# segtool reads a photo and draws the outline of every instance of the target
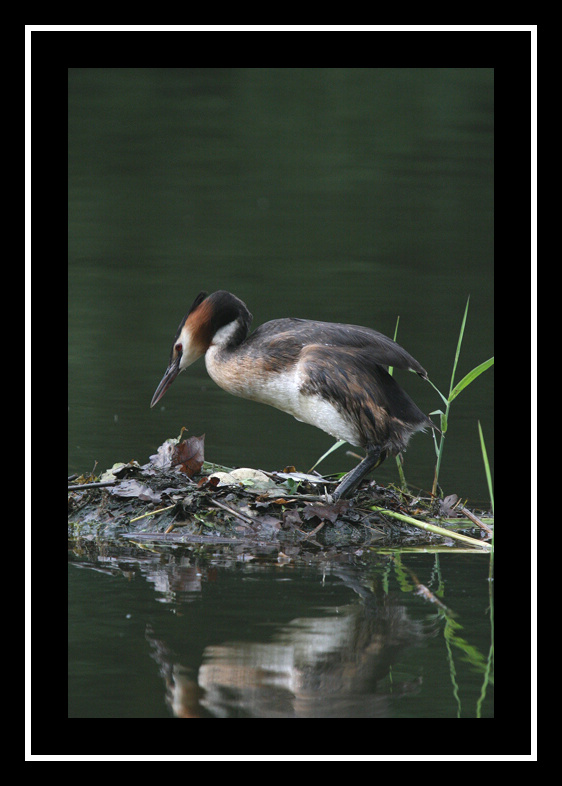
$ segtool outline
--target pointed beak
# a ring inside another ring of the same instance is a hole
[[[179,367],[181,356],[178,355],[169,365],[166,371],[153,396],[150,406],[153,407],[164,395],[180,371]]]

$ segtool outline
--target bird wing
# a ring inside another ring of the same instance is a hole
[[[374,360],[370,348],[356,348],[318,345],[306,345],[302,351],[298,364],[298,375],[301,382],[300,392],[305,395],[318,396],[328,401],[357,427],[362,446],[376,445],[395,454],[405,448],[412,433],[433,424],[395,380],[378,361]]]
[[[404,348],[380,332],[361,326],[322,322],[291,318],[270,321],[259,327],[248,339],[267,339],[271,349],[283,354],[287,360],[291,359],[295,360],[306,346],[312,344],[334,347],[364,349],[367,356],[373,362],[385,367],[392,366],[401,369],[409,369],[416,372],[423,378],[427,379],[427,371]]]

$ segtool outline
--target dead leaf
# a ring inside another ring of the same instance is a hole
[[[165,441],[162,445],[160,445],[156,454],[150,456],[150,463],[155,467],[161,469],[168,469],[171,465],[173,456],[178,442],[174,439],[170,439]]]
[[[197,486],[199,489],[204,488],[215,488],[219,485],[220,481],[218,477],[214,476],[204,476],[198,481]]]
[[[159,503],[161,500],[161,492],[154,491],[146,485],[134,479],[121,481],[118,486],[109,489],[109,493],[115,496],[134,498],[147,502]]]
[[[441,516],[446,517],[450,517],[457,514],[454,510],[455,507],[459,501],[459,497],[455,494],[449,495],[439,502],[439,512]]]
[[[173,453],[172,465],[177,466],[179,470],[191,478],[196,474],[199,473],[204,462],[204,442],[205,434],[200,437],[192,436],[175,446]]]
[[[323,521],[327,520],[333,523],[338,519],[339,512],[340,512],[336,505],[330,505],[319,503],[312,503],[314,504],[307,505],[303,512],[303,519],[308,521],[312,518],[316,517]]]
[[[303,524],[298,510],[285,510],[283,516],[283,527],[286,529],[297,527]]]

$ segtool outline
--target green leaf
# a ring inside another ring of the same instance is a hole
[[[442,399],[446,406],[449,403],[447,397],[442,393],[441,392],[432,381],[428,378],[427,380],[429,383],[439,395]]]
[[[494,356],[470,371],[454,388],[449,395],[449,403],[453,401],[456,396],[482,373],[494,364]]]
[[[339,440],[319,458],[313,466],[309,471],[309,474],[329,455],[334,451],[340,447],[345,444],[345,440]]]
[[[491,501],[492,511],[494,510],[494,501],[493,488],[489,463],[483,433],[481,426],[480,421],[478,421],[478,425],[481,447],[485,470],[489,492]]]
[[[469,294],[467,301],[459,335],[455,356],[453,366],[450,385],[450,393],[452,388],[454,381],[455,374],[459,357],[465,328],[466,324],[469,306],[470,298]]]

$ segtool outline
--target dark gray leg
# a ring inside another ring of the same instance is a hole
[[[343,478],[331,496],[333,501],[349,496],[357,487],[366,475],[381,462],[381,450],[378,446],[369,450],[365,458],[352,470]]]

